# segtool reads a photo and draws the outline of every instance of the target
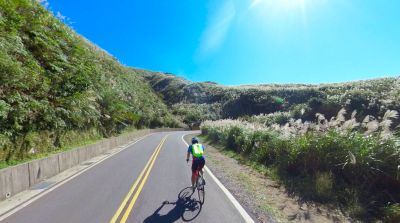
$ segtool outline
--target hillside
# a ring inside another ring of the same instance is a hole
[[[1,0],[0,5],[0,148],[0,162],[10,162],[28,157],[28,152],[35,153],[47,152],[58,148],[66,143],[102,137],[107,137],[120,133],[128,128],[140,128],[164,126],[176,126],[177,122],[165,105],[142,78],[139,71],[133,71],[120,64],[117,60],[76,33],[70,28],[57,19],[36,1],[30,0]]]
[[[292,84],[248,85],[229,87],[210,82],[192,82],[170,74],[151,72],[144,72],[144,76],[156,92],[160,94],[166,103],[174,109],[174,113],[180,115],[188,123],[195,120],[204,120],[208,119],[215,120],[222,118],[236,118],[278,112],[283,116],[306,120],[315,120],[315,113],[322,113],[328,119],[336,115],[342,107],[349,111],[348,117],[353,110],[357,110],[357,118],[363,118],[366,114],[381,118],[387,110],[400,110],[400,78],[387,78],[343,83],[312,85]]]

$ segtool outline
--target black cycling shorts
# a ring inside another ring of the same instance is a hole
[[[205,159],[194,159],[192,163],[192,172],[195,172],[196,170],[200,170],[204,167],[205,163]]]

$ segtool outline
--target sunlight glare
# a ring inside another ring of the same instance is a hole
[[[256,11],[256,13],[269,21],[287,21],[288,18],[292,18],[295,16],[300,16],[300,20],[302,23],[303,27],[307,27],[307,6],[314,0],[253,0],[250,5],[248,9]]]
[[[294,8],[304,8],[305,4],[305,0],[253,0],[250,6],[250,8],[252,8],[263,5],[267,5],[271,7],[278,8],[282,9],[282,10]]]

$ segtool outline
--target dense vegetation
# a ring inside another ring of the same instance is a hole
[[[215,120],[222,118],[248,118],[254,115],[267,114],[275,112],[284,112],[296,119],[301,116],[303,120],[314,121],[316,113],[322,113],[329,119],[337,114],[340,109],[344,108],[349,111],[357,110],[357,118],[359,119],[368,114],[381,118],[388,109],[400,111],[400,78],[386,78],[364,81],[335,84],[307,85],[296,84],[280,85],[275,84],[267,85],[255,85],[232,87],[228,87],[209,82],[196,83],[188,81],[170,74],[150,72],[145,72],[144,76],[156,92],[160,94],[168,105],[172,106],[174,112],[183,116],[187,123],[194,119],[201,121],[210,119]]]
[[[206,121],[201,125],[202,133],[212,141],[221,144],[227,148],[242,155],[244,159],[256,162],[270,169],[291,192],[301,196],[302,198],[321,202],[338,204],[350,213],[354,217],[367,221],[379,218],[389,222],[398,222],[400,215],[400,142],[399,133],[393,132],[390,127],[398,116],[398,112],[388,110],[380,120],[372,116],[366,116],[361,122],[357,122],[355,112],[351,113],[351,118],[346,120],[345,116],[346,112],[343,108],[338,114],[329,121],[321,114],[316,115],[317,119],[315,123],[299,120],[289,119],[287,123],[281,125],[276,123],[281,121],[280,117],[274,120],[270,118],[274,116],[281,117],[281,113],[269,115],[269,122],[250,122],[235,120]]]
[[[1,0],[0,6],[0,163],[7,163],[26,158],[29,151],[37,153],[50,151],[56,149],[69,142],[110,136],[119,133],[127,128],[139,128],[163,126],[176,126],[177,122],[165,105],[142,78],[141,71],[127,68],[118,63],[116,59],[78,35],[70,28],[57,19],[36,1],[32,0]]]

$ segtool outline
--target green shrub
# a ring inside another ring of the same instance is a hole
[[[315,190],[318,196],[322,198],[330,198],[333,188],[333,178],[332,173],[328,172],[323,172],[325,173],[317,173],[315,177]]]
[[[394,203],[396,204],[391,204],[386,207],[383,208],[384,216],[385,223],[386,222],[394,223],[396,222],[400,222],[400,204],[398,203]]]

